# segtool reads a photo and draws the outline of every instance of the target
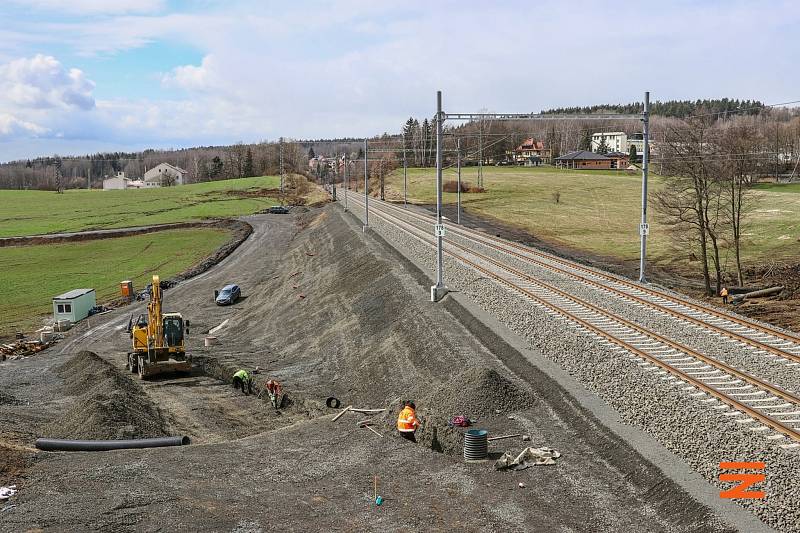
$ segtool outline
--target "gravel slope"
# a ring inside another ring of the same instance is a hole
[[[446,256],[445,261],[446,283],[451,289],[461,291],[515,332],[527,339],[530,345],[560,365],[589,389],[596,392],[618,412],[624,421],[645,430],[712,483],[723,486],[717,481],[720,461],[764,461],[767,465],[766,499],[736,501],[754,513],[764,522],[781,531],[800,531],[800,456],[797,449],[782,449],[779,445],[787,441],[770,441],[750,429],[757,425],[736,423],[737,416],[726,416],[705,396],[693,396],[695,389],[685,390],[686,384],[668,381],[651,366],[642,365],[640,361],[617,349],[601,344],[569,322],[534,304],[517,293],[504,288]],[[404,253],[413,256],[435,277],[435,250],[371,213],[370,227]],[[697,334],[698,344],[742,364],[746,354],[732,355],[727,341],[713,340]],[[626,313],[630,311],[615,303],[604,300],[572,282],[570,290],[576,290],[580,297],[592,298],[604,307]],[[788,386],[796,387],[796,370],[767,367]],[[658,321],[658,327],[675,333],[667,319],[644,316],[643,321]],[[363,211],[352,201],[350,209],[358,216],[363,216]]]

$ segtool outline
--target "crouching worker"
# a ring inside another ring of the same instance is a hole
[[[397,428],[400,436],[412,442],[416,443],[415,432],[420,426],[419,420],[417,419],[415,411],[415,404],[410,401],[404,401],[404,406],[399,415],[397,422]]]
[[[234,374],[233,379],[233,385],[235,389],[241,389],[243,394],[252,394],[252,378],[248,372],[244,369],[240,369]]]

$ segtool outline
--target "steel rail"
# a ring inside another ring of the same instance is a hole
[[[570,277],[585,284],[614,294],[623,299],[631,300],[655,310],[692,323],[753,347],[796,362],[800,362],[800,355],[789,352],[714,324],[686,314],[630,293],[547,263],[530,256],[538,254],[529,251],[524,247],[511,244],[511,248],[522,249],[524,253],[520,253],[493,243],[493,240],[507,246],[505,242],[480,235],[473,235],[460,229],[448,227],[451,232],[482,245],[559,274]],[[558,262],[573,269],[589,273],[594,276],[616,283],[627,285],[612,278],[607,278],[588,269],[578,268],[571,263],[565,262]],[[645,291],[647,290],[634,286],[635,290]],[[546,260],[552,260],[548,256]]]
[[[664,361],[611,334],[570,312],[538,296],[529,290],[504,278],[500,275],[462,256],[446,250],[447,254],[516,291],[521,292],[541,305],[577,323],[596,334],[653,363],[665,370],[774,430],[800,443],[800,432],[765,414],[719,391]],[[614,315],[592,304],[581,300],[557,288],[535,279],[531,276],[449,240],[449,244],[532,284],[536,285],[595,313],[607,319],[621,324],[637,333],[656,340],[673,349],[686,354],[715,368],[772,394],[777,397],[800,406],[800,399],[783,390],[678,343],[674,342],[625,319]],[[377,215],[391,223],[390,218],[397,221],[398,225],[413,228],[404,230],[432,247],[436,246],[422,230],[392,215],[375,210]]]
[[[599,272],[574,262],[548,254],[532,250],[527,246],[448,225],[447,230],[458,234],[464,238],[473,240],[523,260],[565,275],[570,276],[580,281],[617,294],[624,298],[630,299],[654,309],[693,323],[759,349],[796,362],[800,362],[800,355],[790,352],[709,322],[672,309],[666,306],[582,276],[543,262],[529,256],[537,256],[591,276],[622,285],[632,290],[643,292],[657,298],[662,298],[674,304],[686,307],[696,312],[709,314],[717,319],[726,320],[739,326],[752,329],[756,333],[773,336],[785,341],[796,343],[800,348],[800,338],[747,320],[720,312],[714,309],[679,298],[648,287],[643,287],[627,280]],[[428,224],[427,216],[405,211],[402,211]],[[387,208],[399,209],[393,205],[386,203]],[[524,252],[519,253],[502,247],[512,248]]]

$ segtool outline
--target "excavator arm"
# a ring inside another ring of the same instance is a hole
[[[160,349],[164,348],[163,317],[162,312],[162,297],[160,285],[160,279],[158,275],[153,275],[152,280],[150,301],[148,304],[148,344],[155,349]]]

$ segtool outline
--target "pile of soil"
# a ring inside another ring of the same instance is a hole
[[[434,391],[425,402],[430,416],[448,421],[454,416],[465,415],[472,419],[481,419],[494,417],[498,415],[531,408],[535,401],[532,391],[524,383],[513,381],[493,368],[471,368],[455,376]]]
[[[231,238],[211,255],[199,263],[191,267],[174,278],[173,281],[179,282],[198,275],[208,270],[227,257],[247,239],[252,233],[253,229],[251,225],[242,220],[218,220],[213,226],[229,230],[232,234]]]
[[[450,455],[460,455],[463,451],[463,432],[470,428],[454,427],[447,425],[455,416],[464,415],[477,424],[473,427],[498,429],[509,425],[508,413],[530,410],[536,402],[536,397],[532,391],[525,383],[504,375],[493,368],[477,367],[461,372],[436,388],[433,393],[416,401],[417,409],[422,425],[416,436],[419,443],[436,451]],[[399,401],[385,413],[383,420],[386,430],[393,430],[397,415],[401,407]]]
[[[256,198],[265,197],[276,198],[280,196],[281,192],[279,188],[255,188],[257,189],[235,190],[229,190],[224,192],[228,195],[243,198]],[[217,194],[217,191],[211,191],[206,195],[213,195]]]
[[[12,395],[3,391],[0,391],[0,405],[20,405],[24,403]]]
[[[14,484],[21,485],[21,479],[32,460],[33,455],[32,453],[21,449],[0,444],[0,486],[4,486]],[[0,508],[2,508],[4,502],[0,502]]]
[[[46,427],[46,436],[53,438],[82,439],[88,440],[140,438],[166,436],[168,424],[159,409],[149,401],[140,386],[92,352],[82,351],[56,370],[65,380],[64,390],[68,394],[74,396],[71,406],[59,417]]]

